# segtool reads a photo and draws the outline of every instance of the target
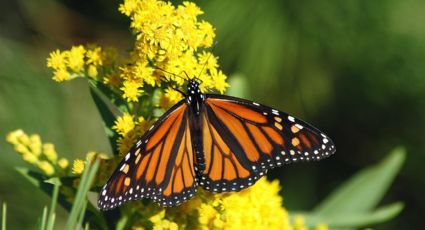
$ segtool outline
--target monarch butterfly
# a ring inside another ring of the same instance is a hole
[[[183,93],[185,98],[171,108],[145,133],[125,156],[101,190],[98,205],[100,209],[105,210],[112,209],[130,200],[137,200],[143,198],[149,198],[163,207],[179,205],[193,197],[198,185],[207,191],[215,193],[240,191],[252,185],[270,169],[290,163],[301,161],[315,161],[327,157],[335,152],[335,147],[332,141],[323,133],[307,123],[275,109],[251,101],[229,96],[214,94],[205,94],[200,91],[200,80],[192,79],[187,82],[187,94]]]

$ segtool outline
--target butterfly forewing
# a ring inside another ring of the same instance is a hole
[[[121,162],[101,191],[98,206],[104,210],[111,209],[129,200],[135,200],[143,198],[150,198],[162,206],[173,206],[190,198],[195,193],[195,177],[191,137],[189,126],[189,114],[188,105],[182,100],[160,118],[152,127],[136,144],[129,152]]]
[[[263,105],[246,100],[222,95],[207,94],[201,120],[203,127],[203,143],[205,162],[206,167],[200,179],[200,184],[206,189],[213,192],[238,191],[251,185],[270,169],[279,166],[293,162],[319,160],[334,153],[335,149],[334,145],[328,137],[317,129],[310,125],[285,113]]]

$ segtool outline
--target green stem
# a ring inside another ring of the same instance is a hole
[[[6,203],[3,203],[2,208],[2,230],[6,230],[6,214],[7,208]]]

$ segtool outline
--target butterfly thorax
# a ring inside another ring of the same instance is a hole
[[[195,116],[199,116],[203,103],[205,96],[201,91],[199,86],[199,82],[195,80],[192,79],[188,81],[187,88],[187,92],[186,99],[191,108],[194,113]]]

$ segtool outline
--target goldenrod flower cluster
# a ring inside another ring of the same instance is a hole
[[[206,229],[263,229],[272,230],[276,229],[283,230],[308,230],[309,228],[304,224],[304,220],[302,216],[297,216],[292,224],[290,221],[288,213],[286,209],[282,207],[283,198],[279,196],[280,185],[278,181],[269,182],[264,177],[254,185],[240,192],[234,193],[222,193],[214,195],[203,191],[198,191],[197,196],[181,206],[167,209],[162,208],[140,207],[142,215],[148,216],[148,220],[153,224],[153,229]],[[328,230],[327,225],[321,224],[315,227],[315,230]],[[136,224],[134,228],[141,227]]]
[[[215,35],[214,30],[211,24],[197,18],[203,13],[199,7],[190,2],[185,2],[177,7],[168,2],[153,0],[126,0],[119,7],[120,11],[131,19],[131,27],[135,35],[135,45],[126,57],[117,58],[116,52],[111,52],[112,49],[104,50],[98,46],[74,46],[70,50],[62,51],[57,50],[51,53],[46,65],[54,70],[54,80],[59,81],[70,80],[78,76],[87,76],[109,86],[113,91],[118,92],[127,102],[139,102],[141,96],[146,95],[152,96],[153,92],[152,88],[164,90],[158,105],[166,109],[181,98],[180,94],[169,87],[183,87],[185,79],[198,77],[202,83],[201,88],[205,90],[210,89],[223,93],[228,86],[225,75],[218,68],[217,58],[209,52],[201,49],[211,49]]]
[[[126,153],[133,145],[137,138],[138,138],[152,125],[152,121],[146,120],[143,116],[139,116],[137,119],[132,115],[126,112],[123,115],[117,118],[112,128],[119,134],[118,143],[118,149],[120,154]]]
[[[53,144],[49,143],[42,143],[40,136],[36,134],[29,135],[19,129],[11,132],[7,135],[6,140],[14,146],[15,151],[19,153],[25,161],[35,166],[39,169],[45,174],[49,176],[61,174],[66,173],[69,163],[67,159],[63,158],[59,159]]]
[[[56,50],[52,52],[47,60],[47,66],[54,70],[53,80],[60,82],[70,80],[79,77],[87,76],[96,80],[99,74],[107,74],[111,72],[110,67],[106,68],[102,66],[107,63],[108,65],[113,66],[116,58],[116,51],[112,48],[107,48],[103,50],[101,47],[94,45],[90,45],[84,46],[81,45],[73,47],[69,50],[64,51]]]
[[[65,176],[69,171],[69,160],[63,157],[59,158],[54,145],[51,143],[42,143],[40,136],[36,134],[27,135],[23,130],[19,129],[9,133],[6,138],[7,141],[13,145],[16,152],[22,155],[23,160],[35,166],[48,176]],[[106,159],[110,158],[104,153],[98,153],[91,151],[86,154],[86,160],[76,159],[72,165],[71,172],[76,175],[81,174],[84,170],[86,162],[93,162],[94,158]]]

